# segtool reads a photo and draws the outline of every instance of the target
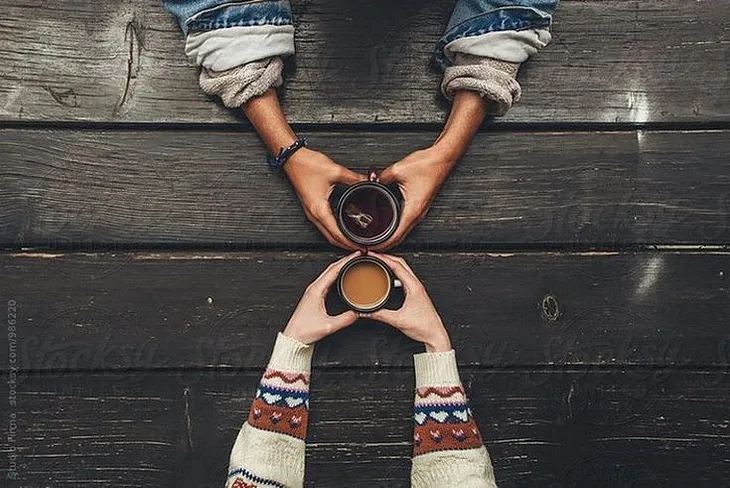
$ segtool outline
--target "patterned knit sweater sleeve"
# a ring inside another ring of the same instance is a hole
[[[469,406],[459,375],[456,363],[455,352],[451,351],[443,353],[425,353],[415,355],[416,389],[414,408],[414,448],[411,476],[412,488],[441,488],[447,486],[457,486],[461,488],[495,488],[496,484],[489,455],[482,442],[481,436]]]
[[[226,488],[298,488],[303,486],[305,461],[305,442],[308,419],[311,362],[314,346],[303,344],[280,333],[277,338],[268,366],[262,377],[247,419],[240,430],[231,453]]]

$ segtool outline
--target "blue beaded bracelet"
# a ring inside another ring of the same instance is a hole
[[[280,170],[290,157],[298,150],[302,147],[307,147],[307,140],[302,137],[298,137],[296,141],[286,148],[281,148],[277,156],[276,157],[268,156],[267,161],[270,167],[275,170]]]

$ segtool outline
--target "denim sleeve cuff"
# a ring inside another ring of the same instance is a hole
[[[230,27],[204,31],[194,31],[188,34],[186,41],[185,51],[190,60],[204,68],[215,71],[223,71],[252,62],[277,56],[282,57],[294,54],[294,27],[290,25],[257,25]]]
[[[518,101],[521,95],[521,87],[515,78],[519,67],[518,63],[505,62],[490,58],[459,54],[456,57],[456,64],[447,68],[444,73],[441,89],[444,95],[449,99],[453,99],[455,92],[459,90],[469,90],[476,91],[483,97],[489,101],[488,108],[488,114],[498,116],[506,114],[513,104]]]
[[[253,62],[220,72],[202,68],[199,79],[200,88],[207,94],[219,96],[226,108],[235,108],[240,107],[254,97],[259,96],[266,92],[269,88],[278,87],[282,84],[282,74],[283,63],[279,56]]]
[[[529,29],[518,31],[496,31],[474,36],[469,36],[456,39],[447,44],[444,49],[445,55],[452,63],[458,53],[490,58],[513,63],[522,63],[541,49],[547,46],[551,40],[551,35],[548,29]]]

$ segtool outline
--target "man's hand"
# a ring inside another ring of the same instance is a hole
[[[338,226],[330,205],[329,200],[336,183],[351,184],[366,180],[366,176],[354,172],[338,164],[324,154],[305,148],[301,148],[289,159],[283,167],[299,199],[307,217],[320,231],[331,244],[347,249],[354,250],[358,247],[343,235]]]
[[[397,183],[404,198],[404,205],[399,227],[389,240],[372,249],[378,251],[388,249],[401,243],[406,236],[425,216],[441,185],[457,162],[467,151],[469,144],[485,117],[487,104],[477,92],[466,90],[456,92],[450,114],[444,129],[431,147],[413,153],[384,170],[380,176],[380,181],[385,184]]]
[[[357,247],[343,235],[337,225],[328,200],[336,183],[352,184],[366,179],[365,175],[360,175],[336,163],[323,154],[306,148],[300,148],[288,160],[283,167],[300,200],[305,213],[330,243],[339,247],[353,250]],[[288,147],[298,138],[288,123],[280,105],[277,95],[272,88],[265,93],[250,100],[243,108],[244,113],[255,128],[266,146],[270,154],[276,156],[282,148]]]
[[[403,205],[399,225],[391,238],[372,249],[378,251],[385,250],[400,244],[411,230],[425,217],[442,184],[455,164],[457,159],[437,145],[432,147],[412,153],[384,170],[380,175],[379,181],[384,184],[392,184],[397,183],[403,197]]]

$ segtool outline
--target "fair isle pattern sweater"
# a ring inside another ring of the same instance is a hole
[[[313,346],[303,344],[280,333],[277,338],[271,358],[259,385],[247,419],[240,431],[231,452],[226,488],[301,488],[304,482],[305,443],[309,408],[309,387]],[[411,478],[413,488],[491,488],[496,486],[490,460],[471,412],[457,369],[454,350],[444,353],[423,353],[414,356],[416,372],[416,391],[414,407],[414,453]]]

